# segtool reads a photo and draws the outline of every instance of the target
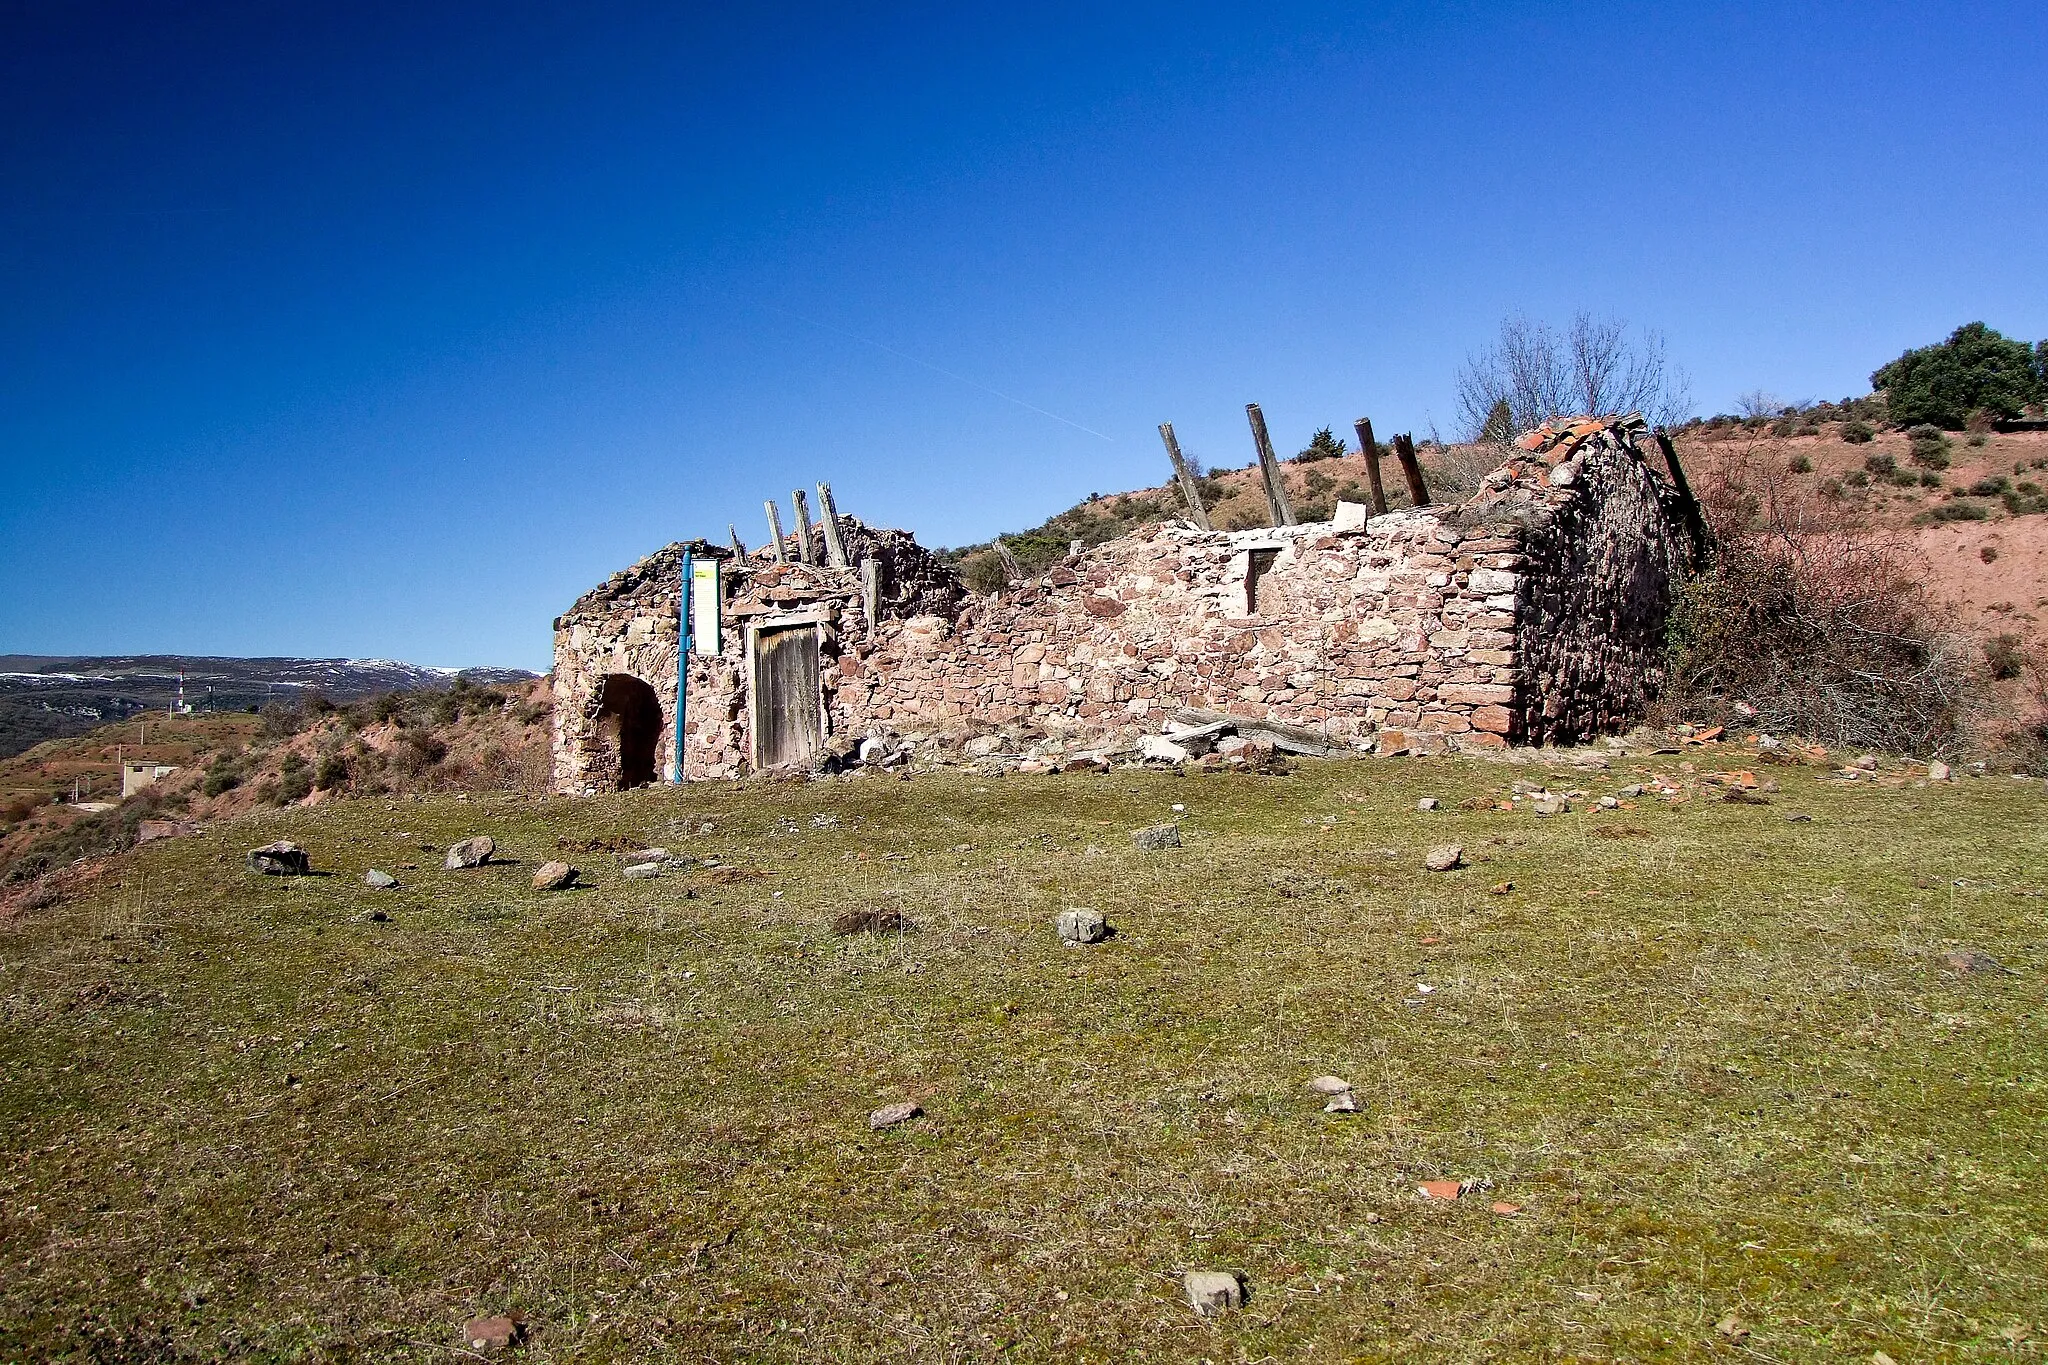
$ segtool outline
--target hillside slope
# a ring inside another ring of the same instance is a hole
[[[314,806],[340,795],[502,792],[536,797],[548,791],[551,694],[545,679],[482,688],[460,680],[446,691],[386,693],[340,707],[322,701],[250,715],[241,712],[177,717],[155,712],[40,745],[0,763],[0,884],[19,883],[83,857],[131,846],[144,819],[203,824],[285,805]],[[134,798],[119,800],[119,764],[125,760],[170,766],[177,769]],[[118,801],[112,810],[88,810],[69,804],[74,793],[84,802]]]
[[[171,655],[119,656],[41,656],[0,654],[0,757],[19,752],[44,739],[85,732],[102,723],[170,709],[181,694],[196,713],[236,711],[273,704],[291,705],[315,694],[342,703],[386,692],[447,688],[458,680],[481,684],[532,679],[530,671],[499,668],[445,669],[377,659],[237,658]]]

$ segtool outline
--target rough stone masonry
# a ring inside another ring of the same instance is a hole
[[[809,552],[780,563],[769,548],[743,558],[704,542],[670,545],[584,595],[556,624],[554,781],[570,794],[672,779],[681,555],[721,558],[725,603],[718,655],[690,657],[683,777],[712,778],[821,763],[875,732],[1051,739],[1109,750],[1131,744],[1186,707],[1318,730],[1334,748],[1415,754],[1582,739],[1631,724],[1654,696],[1671,599],[1695,554],[1679,492],[1637,447],[1638,420],[1543,429],[1463,503],[1367,515],[1345,504],[1331,523],[1211,533],[1184,523],[1156,525],[1081,552],[999,594],[977,595],[910,536],[839,518],[844,564],[834,566],[820,526]]]

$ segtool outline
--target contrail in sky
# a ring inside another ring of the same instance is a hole
[[[1113,444],[1114,438],[1058,414],[877,341],[773,304],[761,304],[766,308],[933,371],[970,387],[1012,403]]]

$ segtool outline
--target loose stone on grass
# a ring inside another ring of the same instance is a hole
[[[534,889],[541,891],[554,891],[564,889],[572,885],[578,876],[578,870],[564,861],[551,861],[541,865],[534,873],[532,883]]]
[[[900,1125],[922,1115],[924,1111],[915,1101],[902,1101],[880,1107],[870,1114],[868,1122],[871,1130],[879,1131]]]
[[[523,1341],[526,1335],[526,1324],[522,1315],[498,1315],[467,1321],[463,1328],[463,1342],[471,1351],[492,1352],[504,1350]]]
[[[648,862],[631,865],[624,868],[622,875],[629,880],[646,880],[658,878],[662,873],[663,864],[659,862]]]
[[[1138,830],[1133,833],[1134,844],[1139,850],[1154,851],[1181,847],[1182,843],[1178,824],[1167,823]]]
[[[1357,1112],[1359,1107],[1353,1095],[1347,1091],[1333,1096],[1324,1107],[1324,1112],[1332,1114],[1348,1114]]]
[[[459,870],[483,865],[489,861],[496,849],[494,840],[488,836],[475,836],[456,843],[447,850],[444,866],[448,870]]]
[[[1103,940],[1108,932],[1105,916],[1096,911],[1082,908],[1070,908],[1057,916],[1056,925],[1060,938],[1066,943],[1078,945],[1092,944]]]
[[[1241,1307],[1244,1300],[1243,1283],[1235,1273],[1218,1271],[1188,1271],[1184,1277],[1184,1289],[1189,1302],[1196,1312],[1204,1315]]]
[[[301,846],[287,840],[280,840],[247,853],[247,864],[250,870],[266,875],[279,876],[307,876],[311,872],[309,856]]]
[[[1464,857],[1462,847],[1453,843],[1434,847],[1427,852],[1423,863],[1427,870],[1434,872],[1445,872],[1464,866]]]
[[[395,889],[401,884],[394,876],[379,869],[374,868],[365,872],[363,879],[365,885],[374,890],[388,890]]]
[[[1438,798],[1430,797],[1424,797],[1417,801],[1417,811],[1422,812],[1431,812],[1440,808],[1440,802]]]
[[[1333,1075],[1322,1075],[1314,1078],[1307,1082],[1307,1088],[1321,1095],[1330,1096],[1348,1094],[1352,1088],[1349,1082]]]

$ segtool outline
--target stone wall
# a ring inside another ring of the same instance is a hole
[[[689,778],[735,776],[749,769],[745,647],[749,625],[803,620],[818,624],[826,727],[842,748],[878,727],[971,735],[998,731],[1113,744],[1156,730],[1175,709],[1195,707],[1316,729],[1335,745],[1414,753],[1576,740],[1634,721],[1655,693],[1665,620],[1686,560],[1675,493],[1642,459],[1627,428],[1598,428],[1505,463],[1466,504],[1397,511],[1368,520],[1348,506],[1336,523],[1210,534],[1176,522],[1089,549],[997,596],[965,595],[951,571],[905,535],[841,520],[850,558],[879,560],[871,571],[771,562],[766,552],[728,563],[728,602],[720,657],[691,659],[684,770]],[[604,739],[592,713],[607,673],[628,673],[653,685],[664,714],[659,771],[670,773],[676,655],[676,584],[683,545],[669,546],[594,590],[556,623],[556,786],[571,793],[602,784]]]
[[[1388,514],[1345,533],[1328,524],[1207,534],[1182,526],[1154,527],[1088,551],[1012,592],[971,602],[952,620],[930,615],[885,625],[872,640],[849,640],[830,695],[835,726],[853,729],[879,720],[903,727],[1032,728],[1054,733],[1156,731],[1173,709],[1200,707],[1315,727],[1339,743],[1356,744],[1382,736],[1396,749],[1501,744],[1516,734],[1514,628],[1519,544],[1487,525],[1460,526],[1433,509]]]

